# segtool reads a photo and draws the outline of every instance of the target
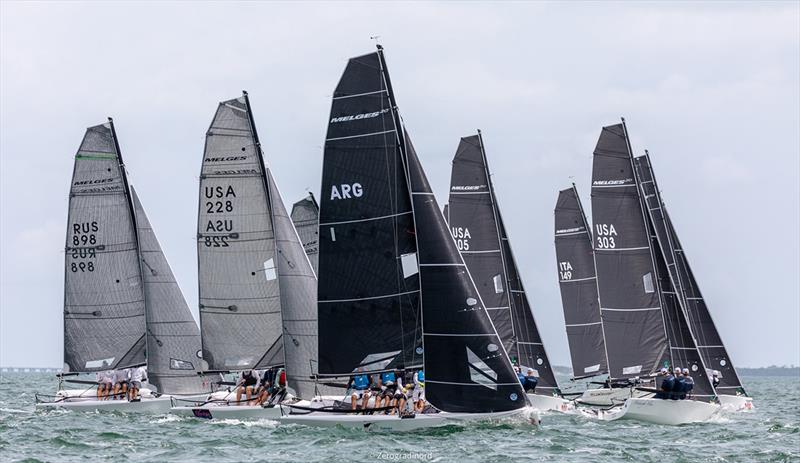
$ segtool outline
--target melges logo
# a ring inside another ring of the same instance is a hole
[[[331,118],[330,123],[349,122],[349,121],[367,119],[373,118],[389,112],[389,108],[378,111],[367,113],[363,113],[355,115],[351,115],[335,117]]]

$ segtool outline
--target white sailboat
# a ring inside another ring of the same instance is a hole
[[[84,411],[103,410],[139,412],[163,412],[169,409],[170,395],[201,396],[208,388],[196,374],[200,344],[199,332],[138,198],[128,182],[113,122],[110,118],[108,123],[88,128],[76,157],[70,196],[66,249],[64,303],[64,373],[60,374],[58,391],[52,396],[37,394],[36,409],[60,408]],[[130,401],[125,397],[98,398],[96,381],[77,378],[78,374],[142,366],[148,366],[147,381],[143,383],[138,396]],[[65,383],[87,385],[86,389],[64,389]]]

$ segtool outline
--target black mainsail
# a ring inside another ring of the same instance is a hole
[[[208,369],[222,371],[269,367],[284,364],[281,317],[281,298],[278,277],[275,231],[270,210],[270,201],[261,150],[245,95],[239,98],[221,102],[207,132],[200,181],[197,242],[200,314],[203,354]]]
[[[319,239],[318,240],[319,220],[319,207],[313,194],[309,192],[308,196],[297,202],[293,205],[291,213],[291,218],[297,231],[315,274],[317,273],[318,265]]]
[[[609,375],[612,379],[636,377],[653,373],[669,355],[667,338],[649,229],[637,185],[626,128],[624,122],[603,128],[594,152],[592,183],[592,209],[594,229],[594,257],[602,325],[605,338]]]
[[[156,387],[158,391],[179,394],[202,393],[210,389],[197,374],[200,370],[201,345],[200,332],[174,276],[133,186],[130,187],[132,195],[139,238],[143,286],[146,302],[147,350],[148,382]]]
[[[507,355],[452,238],[399,116],[382,50],[379,45],[377,52],[350,59],[334,94],[325,149],[320,214],[319,344],[321,374],[349,375],[356,371],[378,371],[389,368],[418,366],[424,357],[427,400],[443,411],[490,412],[517,409],[525,405],[524,393],[514,374]],[[424,317],[424,350],[422,331]]]
[[[64,318],[64,359],[66,371],[85,372],[124,368],[145,363],[145,302],[140,269],[136,222],[123,163],[112,120],[107,123],[88,128],[76,156],[69,199],[68,224],[65,251]]]
[[[598,297],[591,229],[586,219],[575,185],[571,188],[560,190],[555,209],[555,245],[560,289],[573,370],[573,375],[575,379],[600,375],[608,373],[605,349],[605,344]]]
[[[558,387],[540,336],[512,253],[499,208],[490,175],[481,133],[462,138],[452,163],[449,203],[445,207],[446,215],[452,235],[476,285],[494,326],[512,360],[524,370],[531,368],[539,379],[537,393],[551,395]]]

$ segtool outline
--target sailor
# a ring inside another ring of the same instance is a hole
[[[362,369],[358,369],[359,374],[352,376],[348,384],[348,389],[352,389],[353,391],[351,395],[351,409],[356,410],[356,404],[357,400],[362,399],[362,409],[366,409],[371,395],[370,389],[371,379],[369,375],[361,373]]]
[[[522,385],[525,392],[534,393],[539,380],[536,378],[534,370],[528,367],[526,376],[523,377]]]
[[[672,400],[681,400],[685,398],[685,379],[682,374],[682,368],[676,367],[673,372],[675,380],[671,397]]]
[[[517,365],[514,365],[513,368],[514,371],[517,376],[518,379],[523,386],[525,383],[525,375],[523,375],[520,369]]]
[[[660,392],[656,393],[655,398],[662,399],[668,399],[671,395],[674,388],[675,382],[675,377],[671,374],[669,372],[667,368],[662,368],[660,371],[660,376],[665,376],[661,383]]]
[[[142,385],[142,382],[146,380],[147,376],[146,370],[146,366],[141,366],[130,369],[130,373],[128,395],[128,400],[132,401],[137,398]]]
[[[273,370],[270,375],[272,377],[272,381],[265,384],[263,387],[257,403],[263,405],[270,405],[282,401],[286,395],[286,375],[285,370],[281,368],[277,372]]]
[[[380,374],[380,393],[376,395],[375,404],[375,408],[387,407],[395,405],[396,401],[396,396],[398,389],[398,383],[400,379],[394,371],[388,371]]]
[[[130,373],[129,369],[121,369],[113,371],[114,382],[113,397],[114,400],[118,399],[127,398],[127,394],[129,377]]]
[[[96,380],[98,384],[97,391],[97,400],[106,400],[111,392],[112,394],[113,384],[114,380],[113,380],[111,371],[100,371],[96,373]]]
[[[688,368],[683,368],[682,372],[684,377],[684,398],[690,394],[694,386],[694,381],[691,376]]]
[[[237,388],[236,400],[237,404],[241,404],[241,397],[243,393],[246,395],[246,400],[245,404],[250,404],[253,395],[257,392],[261,382],[261,379],[257,371],[253,369],[240,371],[239,379],[236,386]]]
[[[720,383],[719,373],[718,373],[715,369],[712,374],[711,382],[714,388],[716,388]]]
[[[424,388],[425,384],[425,379],[424,370],[420,370],[415,373],[414,378],[414,385],[415,385],[412,398],[414,403],[415,409],[418,412],[422,412],[425,407],[425,392]]]

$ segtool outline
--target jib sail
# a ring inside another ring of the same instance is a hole
[[[533,369],[540,382],[536,391],[550,396],[558,387],[532,314],[531,309],[518,272],[502,220],[488,168],[481,132],[476,135],[462,138],[453,159],[449,203],[446,208],[451,233],[475,283],[496,330],[513,362],[517,363],[522,370]]]
[[[130,367],[145,363],[145,302],[140,273],[137,232],[123,164],[112,121],[108,123],[88,128],[76,156],[70,193],[65,253],[64,320],[64,368],[78,373]]]
[[[592,183],[592,210],[594,229],[594,254],[602,324],[604,332],[610,378],[628,378],[652,373],[662,364],[662,360],[668,356],[668,346],[653,254],[645,215],[638,191],[626,129],[624,123],[603,128],[594,152]]]
[[[163,252],[134,188],[131,187],[139,238],[142,272],[146,302],[147,350],[148,380],[161,393],[184,394],[201,393],[210,389],[197,374],[201,369],[200,361],[201,347],[200,332]]]
[[[559,284],[574,377],[581,378],[606,374],[608,370],[606,359],[604,336],[598,299],[591,229],[586,218],[574,183],[571,189],[560,190],[555,210],[555,244]]]

